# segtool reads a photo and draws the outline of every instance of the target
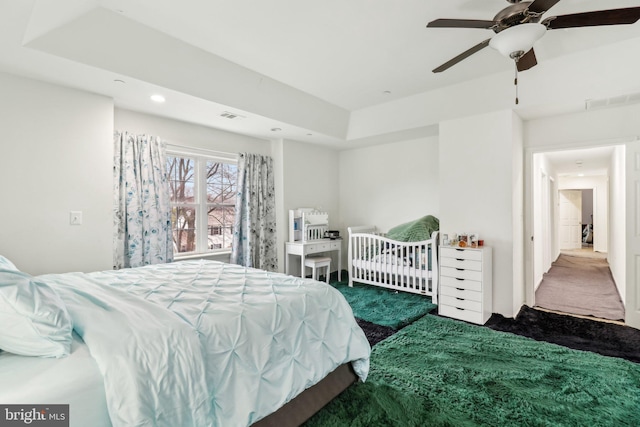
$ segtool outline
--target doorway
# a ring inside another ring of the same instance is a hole
[[[559,190],[559,196],[560,204],[559,208],[560,234],[560,250],[570,250],[581,249],[582,245],[582,190]]]
[[[586,149],[532,153],[531,170],[531,229],[532,233],[530,281],[526,292],[529,305],[536,306],[537,291],[545,279],[562,267],[562,277],[567,280],[567,286],[556,286],[554,299],[566,297],[565,301],[590,300],[582,297],[587,292],[585,286],[569,286],[571,281],[583,281],[595,275],[585,275],[577,270],[572,273],[571,267],[600,263],[605,263],[606,274],[613,279],[606,293],[614,294],[619,305],[624,309],[620,295],[624,295],[624,248],[620,250],[625,241],[624,228],[609,226],[609,211],[624,210],[624,198],[616,197],[611,200],[609,193],[610,178],[625,173],[617,169],[612,156],[620,154],[615,149],[621,150],[624,160],[624,146],[606,146]],[[577,263],[565,262],[573,259],[561,256],[587,256],[592,259],[587,261],[576,259]],[[611,254],[616,258],[616,271],[608,270]],[[597,296],[592,301],[594,313],[598,313],[599,300]],[[589,292],[606,292],[592,288]],[[609,248],[613,245],[615,250],[610,254]],[[617,282],[621,279],[621,287]]]
[[[587,254],[594,252],[594,228],[593,221],[596,189],[571,189],[569,190],[559,190],[559,197],[560,245],[560,250],[562,253]],[[543,235],[548,235],[544,232],[543,228]]]

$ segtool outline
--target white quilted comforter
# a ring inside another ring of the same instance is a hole
[[[139,268],[83,274],[77,273],[39,276],[58,292],[65,302],[74,322],[74,328],[87,344],[103,375],[111,421],[116,426],[246,426],[264,417],[321,379],[341,364],[350,362],[363,382],[368,374],[370,347],[364,334],[355,321],[350,307],[340,293],[332,287],[319,282],[212,261],[187,261]]]

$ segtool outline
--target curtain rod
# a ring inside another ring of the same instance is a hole
[[[203,148],[193,147],[189,146],[185,146],[171,143],[166,143],[166,147],[168,150],[183,151],[194,153],[198,152],[209,155],[221,158],[237,160],[237,154],[233,153],[216,151]]]

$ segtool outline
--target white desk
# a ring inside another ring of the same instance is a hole
[[[294,255],[300,256],[301,277],[304,277],[305,267],[305,259],[307,255],[324,252],[337,251],[338,253],[338,280],[341,281],[341,253],[342,239],[337,239],[333,240],[329,239],[320,239],[318,240],[288,242],[286,243],[285,258],[285,273],[289,274],[290,267],[289,256]]]

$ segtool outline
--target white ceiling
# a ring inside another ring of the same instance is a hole
[[[487,49],[457,66],[458,72],[431,74],[432,69],[493,34],[490,30],[456,29],[425,29],[428,22],[441,17],[480,19],[492,19],[499,10],[510,5],[506,0],[405,0],[401,1],[377,0],[327,0],[320,2],[293,0],[258,1],[252,0],[214,1],[209,0],[145,1],[106,0],[101,2],[102,6],[121,11],[128,17],[191,44],[346,109],[354,110],[389,100],[383,91],[391,91],[391,98],[403,97],[510,68],[510,61],[499,56],[497,52]],[[577,50],[586,49],[640,35],[640,26],[619,26],[619,28],[563,30],[541,42],[541,60]],[[640,6],[639,0],[562,0],[547,15],[555,15],[607,8]]]
[[[553,168],[560,176],[572,176],[607,175],[609,171],[614,148],[610,146],[598,147],[586,149],[547,152],[545,155]]]
[[[264,138],[275,137],[272,128],[284,129],[277,136],[340,146],[347,138],[350,117],[357,111],[514,69],[512,62],[488,47],[443,73],[433,74],[431,70],[493,34],[490,30],[425,28],[429,21],[440,18],[490,19],[509,3],[504,0],[325,0],[319,3],[302,0],[179,0],[0,0],[0,70],[110,96],[117,106]],[[549,31],[535,47],[540,65],[589,50],[612,46],[629,39],[640,39],[640,24],[633,25]],[[116,52],[112,40],[133,34],[146,51],[159,54],[190,45],[194,48],[184,62],[166,60],[162,67],[143,67],[145,58],[135,65],[121,44]],[[546,16],[610,8],[640,6],[640,0],[561,0]],[[533,107],[528,114],[540,116],[584,107],[578,103],[563,106],[556,102]],[[214,68],[210,81],[190,78],[190,61],[205,62]],[[162,105],[150,104],[148,96],[156,92],[164,94],[168,101]],[[224,110],[240,114],[244,119],[232,121],[218,117]],[[273,106],[266,96],[284,101]],[[638,88],[635,80],[628,87]]]

